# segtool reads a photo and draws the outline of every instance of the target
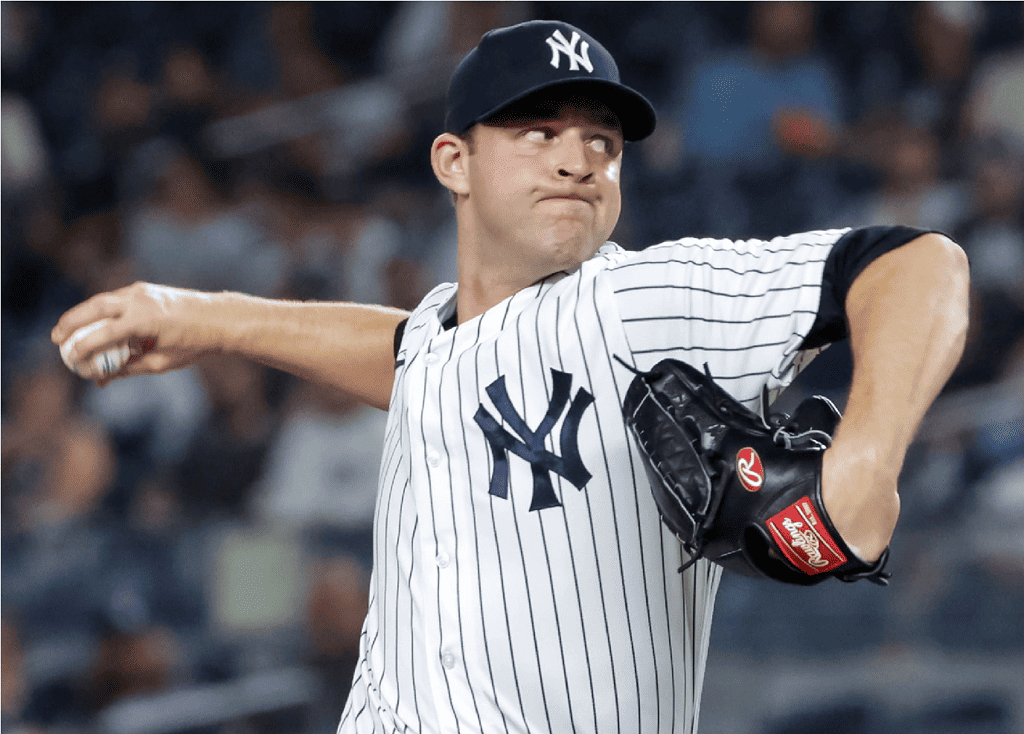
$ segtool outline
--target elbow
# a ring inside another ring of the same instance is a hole
[[[965,288],[969,280],[969,260],[963,249],[955,242],[947,236],[936,233],[929,233],[918,238],[913,242],[920,248],[926,248],[928,259],[952,278],[963,282]]]
[[[935,239],[939,254],[939,259],[944,265],[949,277],[955,281],[958,286],[958,291],[963,291],[966,295],[969,285],[969,261],[967,255],[959,245],[948,237],[941,235],[928,235]]]
[[[963,332],[966,333],[969,318],[968,309],[970,290],[970,268],[968,256],[959,245],[947,237],[940,236],[943,258],[946,267],[950,297],[959,316],[960,326]]]
[[[944,297],[961,305],[965,312],[969,293],[970,277],[970,269],[968,257],[962,248],[950,238],[941,234],[931,233],[918,238],[915,242],[918,246],[916,250],[917,257],[924,256],[931,266],[935,281]]]
[[[929,255],[936,274],[936,297],[940,310],[944,311],[946,326],[957,347],[957,355],[962,352],[967,335],[969,323],[970,279],[970,268],[968,256],[958,244],[946,236],[937,234],[928,234],[921,238],[928,241]]]

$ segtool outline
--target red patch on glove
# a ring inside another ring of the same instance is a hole
[[[742,486],[749,492],[757,492],[764,484],[764,470],[760,457],[752,447],[745,447],[737,452],[736,465],[737,476]]]
[[[767,526],[779,549],[795,566],[809,575],[830,572],[846,563],[847,559],[829,533],[808,497],[804,497],[778,513],[767,521]]]

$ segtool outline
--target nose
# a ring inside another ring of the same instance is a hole
[[[577,129],[571,128],[562,132],[554,149],[554,164],[559,178],[571,178],[580,182],[586,181],[592,173],[591,165],[582,133]]]

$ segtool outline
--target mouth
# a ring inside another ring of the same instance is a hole
[[[594,205],[594,199],[578,194],[570,193],[568,194],[563,194],[549,195],[541,198],[540,201],[577,201],[579,202]]]

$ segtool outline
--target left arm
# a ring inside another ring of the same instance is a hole
[[[868,561],[876,560],[888,545],[898,518],[900,505],[897,482],[907,450],[925,413],[955,368],[963,350],[968,318],[968,263],[962,250],[950,240],[938,234],[926,234],[875,259],[853,282],[845,302],[854,367],[845,413],[831,448],[823,456],[822,499],[837,530]]]

